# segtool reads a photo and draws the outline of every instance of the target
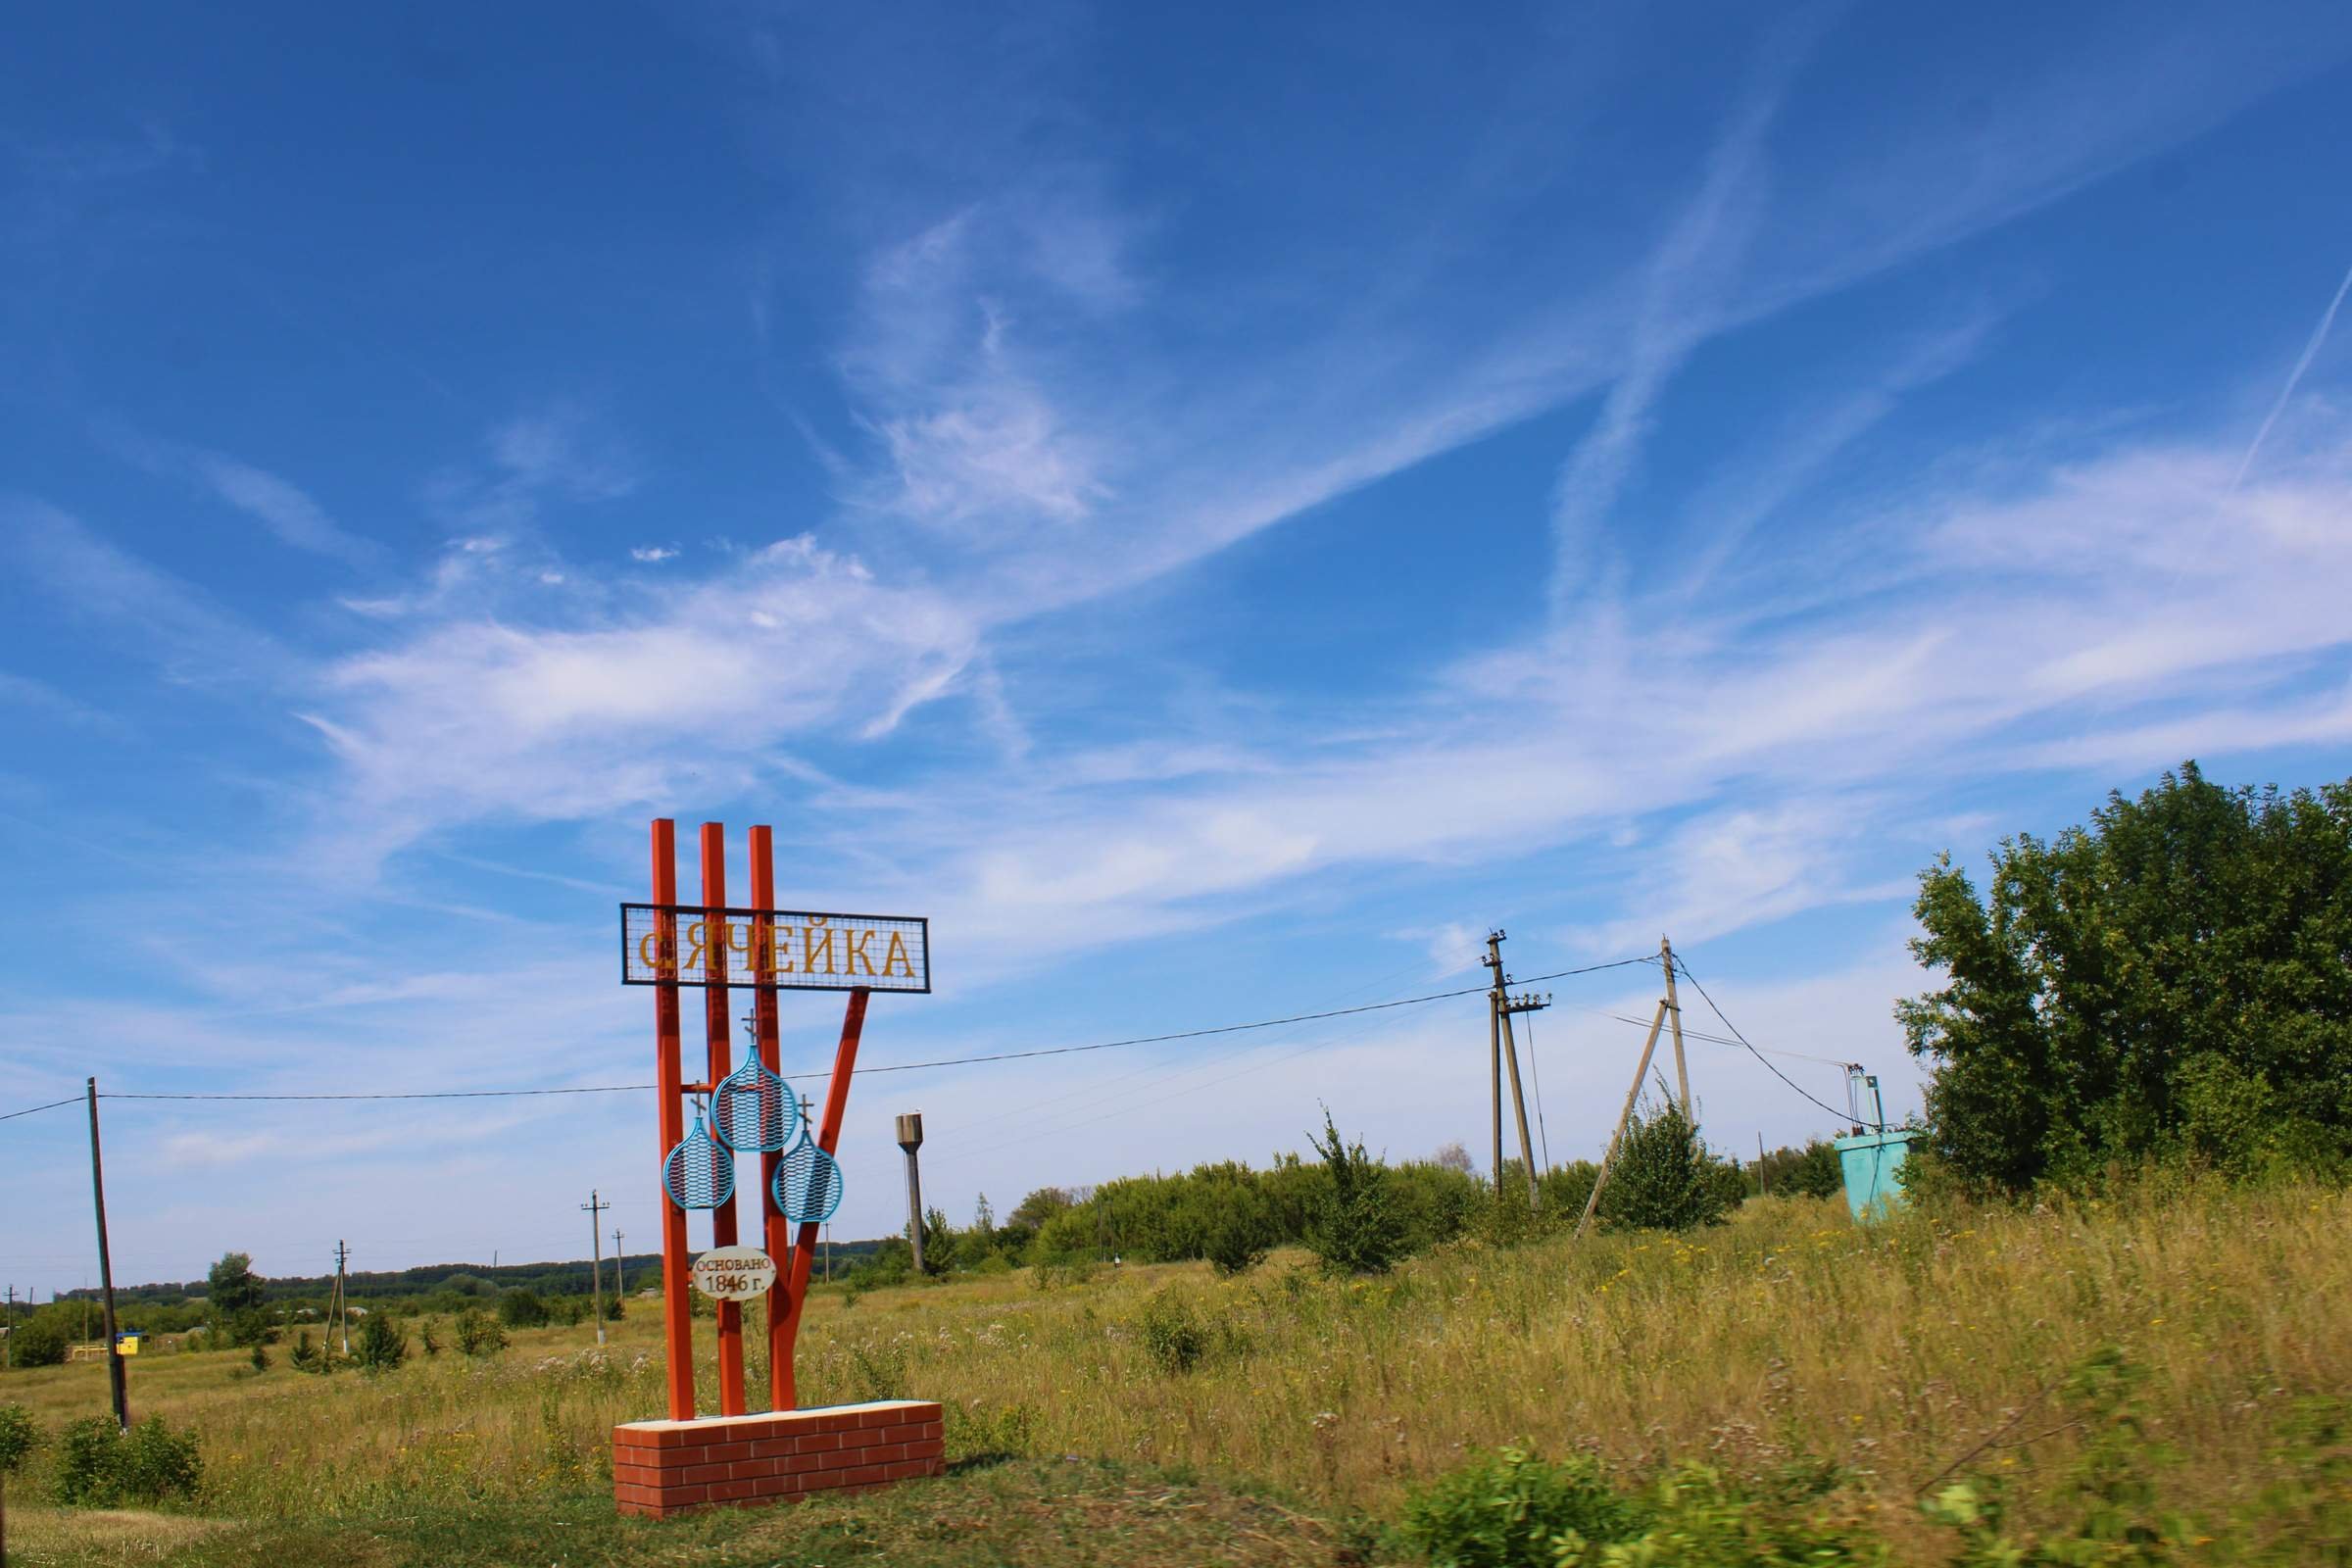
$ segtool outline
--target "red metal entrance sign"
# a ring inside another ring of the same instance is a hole
[[[652,902],[622,906],[623,982],[655,987],[659,1136],[663,1159],[685,1140],[685,1097],[714,1094],[731,1072],[730,987],[753,990],[755,1050],[767,1072],[780,1074],[777,993],[788,988],[848,991],[844,1023],[814,1140],[828,1161],[835,1155],[869,998],[873,991],[927,993],[931,988],[926,921],[920,917],[853,915],[775,909],[772,833],[765,825],[750,829],[751,905],[740,908],[727,903],[724,828],[715,822],[701,825],[701,905],[677,903],[675,827],[669,818],[652,824]],[[777,1204],[779,1150],[760,1154],[760,1234],[768,1255],[782,1265],[781,1287],[767,1292],[771,1409],[795,1409],[794,1350],[819,1227],[813,1219],[795,1226]],[[687,1212],[663,1190],[662,1268],[669,1418],[695,1419]],[[722,1298],[716,1303],[720,1415],[747,1414],[740,1299]],[[690,1080],[684,1067],[680,991],[704,990],[706,1040],[703,1078]],[[740,1254],[736,1191],[710,1208],[712,1249]]]
[[[625,903],[622,909],[622,977],[624,985],[730,985],[827,990],[931,991],[926,919],[918,916],[891,916]],[[664,961],[663,930],[674,931],[674,958]]]

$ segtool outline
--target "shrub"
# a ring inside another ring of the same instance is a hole
[[[1229,1277],[1245,1273],[1264,1260],[1272,1241],[1272,1226],[1263,1204],[1254,1192],[1247,1188],[1236,1188],[1229,1200],[1210,1224],[1203,1254],[1218,1274]]]
[[[1565,1536],[1599,1542],[1623,1541],[1642,1521],[1641,1511],[1609,1487],[1597,1462],[1586,1457],[1553,1464],[1507,1446],[1414,1491],[1405,1503],[1396,1529],[1402,1543],[1437,1568],[1551,1568],[1556,1556],[1555,1543]]]
[[[1208,1347],[1208,1337],[1200,1321],[1188,1302],[1171,1290],[1162,1289],[1148,1299],[1135,1322],[1137,1340],[1160,1372],[1171,1377],[1190,1371],[1201,1360]]]
[[[427,1358],[437,1356],[442,1347],[436,1332],[436,1320],[427,1320],[420,1325],[418,1333],[420,1347]]]
[[[546,1326],[550,1318],[550,1311],[545,1301],[536,1293],[524,1288],[517,1288],[502,1295],[498,1301],[499,1321],[507,1327],[527,1328]]]
[[[30,1367],[62,1364],[66,1358],[68,1344],[65,1334],[56,1324],[42,1317],[35,1317],[16,1326],[9,1338],[10,1360],[18,1367]]]
[[[1600,1215],[1617,1226],[1679,1231],[1721,1221],[1729,1208],[1730,1188],[1713,1175],[1720,1163],[1709,1156],[1693,1125],[1677,1102],[1669,1099],[1659,1105],[1641,1107],[1627,1127],[1600,1201]]]
[[[13,1403],[0,1406],[0,1479],[20,1471],[30,1452],[39,1445],[40,1436],[28,1410],[22,1404]]]
[[[275,1343],[278,1331],[270,1324],[266,1310],[260,1307],[248,1307],[229,1314],[225,1321],[225,1328],[231,1343],[236,1346]],[[216,1326],[220,1326],[220,1320],[216,1318]]]
[[[409,1348],[407,1336],[398,1328],[388,1312],[380,1309],[371,1313],[364,1320],[355,1356],[362,1369],[369,1374],[379,1374],[396,1369],[405,1359]]]
[[[470,1357],[484,1357],[496,1354],[508,1348],[508,1338],[498,1323],[475,1308],[468,1308],[460,1313],[455,1321],[454,1332],[457,1346],[461,1352]]]
[[[151,1417],[125,1433],[107,1417],[88,1417],[70,1423],[62,1434],[52,1481],[52,1495],[60,1504],[108,1507],[129,1503],[150,1505],[193,1495],[202,1480],[202,1460],[195,1434],[172,1431],[161,1417]]]
[[[268,1371],[271,1363],[267,1348],[261,1342],[255,1342],[250,1348],[249,1363],[252,1371],[257,1374]]]
[[[1373,1274],[1389,1272],[1404,1247],[1393,1214],[1386,1186],[1387,1170],[1367,1154],[1361,1142],[1345,1144],[1327,1107],[1324,1134],[1318,1139],[1309,1134],[1330,1181],[1320,1196],[1306,1237],[1306,1244],[1331,1273]]]
[[[331,1370],[331,1354],[326,1348],[313,1345],[308,1329],[298,1332],[289,1359],[290,1364],[298,1371],[322,1374]]]

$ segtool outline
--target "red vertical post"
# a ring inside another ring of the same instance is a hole
[[[818,1147],[830,1155],[836,1151],[870,992],[861,988],[850,992],[834,1067],[827,1086],[826,1101],[818,1130]],[[804,1306],[813,1251],[820,1225],[810,1222],[800,1225],[791,1254],[785,1328],[786,1355],[778,1401],[779,1409],[798,1408],[790,1359]]]
[[[662,1286],[669,1419],[690,1420],[696,1415],[688,1273],[687,1216],[662,1190],[660,1201],[662,1217]],[[656,986],[658,1115],[662,1161],[685,1137],[682,1099],[681,1013],[677,973],[676,916],[662,911],[656,920],[659,972],[668,978]],[[651,825],[652,901],[665,909],[677,902],[674,821],[662,817]]]
[[[702,900],[712,912],[705,916],[709,981],[705,989],[709,1082],[714,1091],[731,1070],[731,1021],[729,1017],[729,989],[724,983],[731,941],[729,922],[721,911],[726,904],[724,824],[705,822],[701,829]],[[720,1414],[730,1416],[746,1414],[744,1365],[740,1303],[725,1299],[716,1303]],[[739,1242],[736,1200],[732,1197],[711,1211],[713,1247],[733,1247]],[[723,1156],[735,1161],[731,1149]]]
[[[772,986],[775,961],[775,922],[769,914],[775,907],[772,831],[760,824],[750,829],[751,906],[763,913],[755,920],[754,958],[759,986],[755,994],[755,1027],[759,1058],[769,1071],[781,1074],[778,1001]],[[792,1408],[791,1327],[780,1297],[771,1290],[765,1312],[770,1375],[770,1409]],[[790,1235],[786,1220],[774,1200],[774,1179],[782,1158],[780,1151],[761,1154],[760,1205],[764,1249],[781,1267],[790,1267]]]

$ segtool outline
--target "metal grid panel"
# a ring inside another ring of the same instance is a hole
[[[682,1209],[710,1209],[724,1204],[732,1198],[736,1183],[734,1154],[710,1138],[698,1106],[695,1124],[684,1140],[666,1156],[663,1166],[663,1186],[670,1200]]]
[[[622,976],[624,984],[699,987],[720,984],[764,989],[865,990],[927,993],[932,989],[928,958],[928,921],[922,917],[624,904],[622,910]]]
[[[843,1179],[833,1156],[810,1141],[804,1141],[780,1161],[773,1182],[772,1193],[778,1211],[793,1223],[816,1223],[830,1219],[839,1205],[843,1193]]]
[[[756,1057],[723,1079],[713,1097],[710,1122],[719,1139],[730,1148],[745,1152],[780,1152],[800,1134],[798,1098],[788,1084]]]

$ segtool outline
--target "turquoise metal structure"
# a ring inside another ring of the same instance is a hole
[[[1922,1134],[1914,1128],[1894,1128],[1874,1132],[1863,1132],[1836,1139],[1849,1207],[1857,1222],[1881,1217],[1903,1205],[1901,1173],[1910,1143]]]

